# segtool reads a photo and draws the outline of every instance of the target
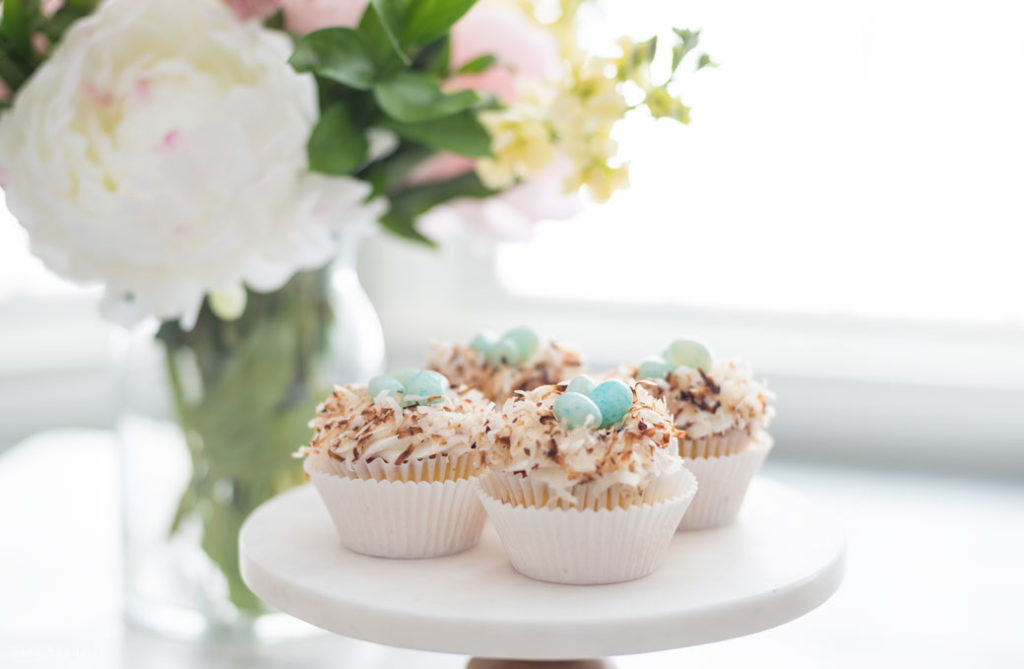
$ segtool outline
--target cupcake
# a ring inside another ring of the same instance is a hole
[[[681,524],[681,529],[700,529],[728,524],[736,519],[750,481],[763,462],[773,443],[765,431],[775,411],[769,402],[773,397],[764,384],[754,379],[750,367],[739,361],[714,361],[704,345],[688,340],[679,340],[672,343],[661,356],[649,358],[634,367],[626,368],[626,375],[643,385],[649,385],[654,395],[664,400],[678,428],[685,433],[678,443],[686,466],[698,479],[699,491]]]
[[[482,447],[487,417],[493,406],[479,392],[464,388],[450,389],[448,380],[434,371],[399,370],[391,375],[372,378],[368,386],[354,385],[339,387],[319,406],[310,426],[315,431],[311,443],[299,451],[305,458],[304,469],[322,497],[344,545],[355,552],[382,557],[405,558],[435,557],[464,551],[477,543],[486,517],[475,495],[474,482],[486,466]]]
[[[620,380],[610,380],[597,385],[584,376],[567,383],[543,386],[510,399],[488,419],[490,472],[479,480],[479,494],[516,571],[542,581],[577,584],[620,582],[646,576],[659,566],[671,539],[696,490],[696,482],[678,455],[678,432],[662,401],[652,398],[642,386],[633,390]]]
[[[442,373],[456,385],[461,384],[477,389],[493,402],[502,403],[519,391],[526,391],[574,377],[583,371],[581,354],[550,340],[542,340],[531,328],[513,328],[500,336],[492,333],[479,333],[467,344],[441,342],[435,343],[427,361],[428,368]]]

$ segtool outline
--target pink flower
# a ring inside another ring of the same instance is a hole
[[[268,18],[275,12],[280,4],[280,0],[225,0],[236,16],[244,21],[251,19],[255,19],[261,21]]]
[[[445,152],[430,157],[417,165],[409,174],[405,180],[406,185],[418,185],[448,180],[471,171],[475,165],[472,159],[453,153]]]
[[[36,33],[31,36],[31,42],[36,52],[40,54],[44,54],[48,53],[52,45],[50,40],[44,33]]]
[[[516,7],[497,3],[480,2],[454,25],[451,34],[451,64],[453,71],[482,55],[493,54],[497,59],[497,64],[481,73],[456,75],[446,82],[446,90],[471,89],[492,94],[505,103],[513,102],[519,95],[517,79],[542,79],[556,74],[561,64],[557,42],[549,31],[534,23]],[[408,179],[409,184],[420,184],[446,180],[472,170],[473,160],[453,154],[440,154],[423,162],[413,170]]]
[[[285,14],[286,27],[291,31],[301,35],[328,27],[355,27],[358,23],[370,0],[279,0]]]
[[[541,220],[560,220],[573,217],[581,211],[581,202],[576,192],[565,192],[564,184],[573,166],[568,158],[560,155],[545,169],[533,177],[493,197],[485,199],[462,198],[433,209],[420,218],[418,227],[423,234],[432,239],[442,241],[459,236],[516,241],[528,240],[536,223]]]
[[[480,2],[453,26],[451,33],[451,69],[456,69],[480,56],[492,54],[498,58],[498,65],[478,74],[457,75],[447,82],[447,88],[455,90],[468,88],[493,94],[503,101],[511,102],[518,96],[515,78],[543,78],[557,73],[560,63],[558,44],[549,31],[533,22],[517,7],[495,2]],[[232,6],[279,5],[284,10],[287,28],[297,34],[305,34],[326,27],[355,27],[369,4],[368,0],[227,0]]]
[[[556,74],[561,64],[558,45],[553,35],[546,29],[530,20],[522,11],[513,6],[496,3],[480,2],[454,25],[451,32],[451,61],[453,70],[483,55],[492,54],[497,58],[498,64],[479,74],[456,75],[446,83],[449,89],[471,89],[492,94],[508,104],[518,97],[516,78],[542,79]]]
[[[41,11],[46,16],[51,16],[57,12],[65,4],[65,0],[44,0],[41,5]]]

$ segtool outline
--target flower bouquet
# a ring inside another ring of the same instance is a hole
[[[522,239],[537,219],[566,217],[576,212],[581,192],[601,202],[629,181],[612,134],[615,124],[636,109],[688,124],[690,111],[677,95],[677,73],[714,64],[696,51],[699,33],[685,30],[639,43],[624,39],[604,53],[585,51],[577,38],[581,0],[536,3],[454,0],[4,0],[0,24],[0,178],[9,208],[28,232],[32,249],[54,272],[77,282],[101,285],[103,314],[118,324],[155,323],[177,422],[191,461],[191,473],[164,531],[169,539],[186,535],[200,548],[220,581],[213,596],[231,605],[204,609],[224,625],[262,610],[237,573],[237,533],[243,519],[261,502],[301,480],[301,471],[286,456],[310,434],[304,421],[332,381],[324,372],[335,321],[327,269],[333,257],[351,248],[354,234],[376,224],[392,234],[430,246],[456,232]]]

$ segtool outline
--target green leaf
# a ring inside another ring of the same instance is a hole
[[[654,58],[657,45],[657,35],[645,41],[636,43],[628,52],[624,53],[623,63],[618,72],[619,79],[624,81],[632,78],[639,70],[650,65]]]
[[[399,33],[399,41],[404,45],[420,45],[429,43],[439,38],[448,32],[452,25],[460,18],[475,4],[476,0],[418,0],[410,5],[403,18],[402,27]]]
[[[480,99],[474,91],[465,90],[450,94],[443,93],[436,82],[429,76],[411,72],[404,72],[393,75],[379,82],[373,89],[374,98],[385,113],[396,120],[407,123],[417,123],[437,119],[464,111]]]
[[[78,4],[69,3],[61,7],[42,27],[42,32],[54,43],[60,40],[63,35],[73,23],[88,15],[93,8],[83,7]]]
[[[193,513],[200,498],[201,493],[200,489],[202,482],[199,477],[193,475],[190,479],[188,484],[180,499],[168,531],[169,536],[172,536],[179,531],[182,523],[187,517]]]
[[[397,67],[410,64],[410,59],[399,44],[397,35],[386,25],[377,6],[378,2],[368,5],[362,16],[357,30],[362,36],[370,54],[379,71],[388,72]]]
[[[223,505],[211,500],[198,506],[203,529],[201,545],[204,551],[222,571],[227,582],[229,599],[239,608],[248,611],[260,611],[263,607],[262,602],[245,584],[241,577],[239,563],[239,545],[238,538],[241,527],[251,509],[252,504],[239,504]],[[245,499],[261,497],[265,499],[270,496],[264,492],[264,486],[255,485],[243,486],[236,482],[231,487],[231,495]]]
[[[384,159],[376,161],[368,165],[357,174],[358,178],[370,182],[374,187],[374,195],[387,195],[396,191],[407,179],[409,174],[421,163],[436,154],[435,150],[423,145],[411,142],[403,142],[396,151]]]
[[[696,70],[702,69],[705,67],[718,67],[718,64],[711,60],[710,55],[704,53],[699,56],[698,61],[696,66]]]
[[[637,43],[635,47],[634,56],[639,63],[650,63],[654,58],[657,46],[657,37],[656,35],[645,41]]]
[[[397,210],[394,207],[380,218],[380,224],[386,230],[397,236],[407,240],[423,244],[430,247],[436,247],[437,243],[423,235],[415,228],[415,216],[404,210]]]
[[[490,136],[472,113],[468,110],[460,113],[421,123],[406,123],[385,119],[382,124],[403,137],[439,150],[451,151],[469,157],[485,157],[490,155]]]
[[[462,198],[485,198],[493,196],[495,192],[484,185],[475,173],[471,172],[446,181],[413,187],[391,197],[391,208],[380,221],[383,227],[394,234],[409,240],[432,246],[436,245],[433,241],[422,235],[414,226],[417,218],[434,207],[452,200]]]
[[[399,43],[399,37],[404,16],[412,2],[416,0],[370,0],[370,5],[380,19],[383,26],[386,32],[397,46]]]
[[[63,36],[66,31],[76,22],[92,13],[98,6],[100,0],[67,0],[52,16],[44,20],[40,29],[50,40],[55,45]]]
[[[5,0],[2,5],[2,17],[0,17],[0,33],[7,39],[13,50],[22,59],[31,60],[34,56],[31,40],[33,26],[37,24],[41,18],[38,0]]]
[[[361,128],[353,122],[344,106],[335,105],[325,109],[310,137],[307,147],[309,166],[312,171],[337,176],[350,174],[365,161],[368,150],[368,142]]]
[[[272,30],[285,32],[287,31],[285,15],[283,9],[278,9],[264,21],[264,27]]]
[[[18,59],[9,42],[4,35],[0,34],[0,79],[10,88],[12,92],[17,90],[28,78],[32,70],[31,66],[26,65]]]
[[[482,72],[497,64],[498,60],[494,54],[485,54],[473,59],[466,63],[459,69],[459,73],[464,74],[473,74]]]
[[[416,213],[423,213],[437,205],[458,198],[465,198],[484,199],[492,196],[497,192],[484,185],[475,172],[469,172],[445,181],[413,187],[394,196],[393,200],[407,206],[411,206]]]
[[[350,28],[333,27],[319,30],[309,34],[300,39],[289,61],[290,65],[298,72],[312,72],[327,79],[361,90],[369,90],[372,86],[376,71],[375,63],[360,33]]]
[[[416,56],[411,66],[412,70],[425,73],[440,79],[446,79],[449,75],[450,58],[451,48],[449,36],[445,36],[422,48]]]
[[[680,41],[673,46],[672,69],[675,70],[686,55],[697,46],[699,42],[700,30],[693,31],[686,29],[673,28],[673,31]]]
[[[460,18],[475,4],[476,0],[370,0],[383,25],[400,49],[405,47],[426,45],[444,36],[455,22]]]

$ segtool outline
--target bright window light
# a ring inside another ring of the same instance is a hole
[[[0,299],[28,295],[51,295],[81,292],[81,289],[57,277],[46,269],[39,259],[30,254],[28,236],[7,209],[1,192],[0,195]]]
[[[521,295],[582,300],[664,303],[716,308],[919,318],[998,323],[1024,323],[1022,236],[1024,218],[1024,4],[1010,0],[935,3],[922,0],[859,2],[607,2],[604,29],[630,30],[636,37],[677,24],[703,28],[702,43],[721,67],[693,75],[684,91],[694,110],[690,128],[641,118],[619,137],[632,160],[632,187],[603,207],[592,206],[575,221],[542,223],[531,245],[504,245],[499,254],[499,275],[510,290]]]

